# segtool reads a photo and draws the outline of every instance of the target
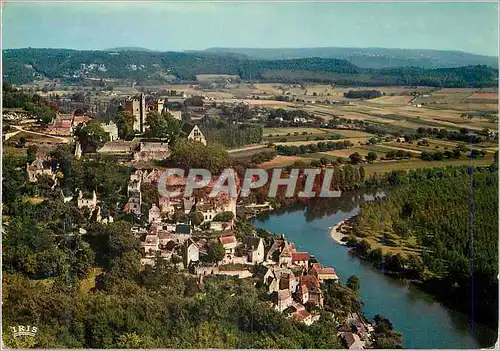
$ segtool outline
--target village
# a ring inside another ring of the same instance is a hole
[[[122,210],[134,217],[136,222],[131,231],[139,241],[142,251],[141,265],[153,267],[161,260],[197,278],[200,284],[208,276],[224,276],[255,280],[266,289],[268,296],[268,306],[306,325],[311,325],[319,319],[324,303],[323,283],[338,283],[339,279],[333,267],[324,267],[310,253],[297,251],[295,245],[282,235],[266,239],[258,236],[254,229],[252,235],[241,235],[236,229],[239,214],[253,214],[273,209],[268,202],[262,204],[244,203],[224,192],[215,198],[209,198],[206,193],[200,192],[191,197],[170,198],[161,196],[149,208],[145,208],[142,190],[144,185],[157,188],[164,170],[151,166],[152,162],[167,158],[170,154],[168,141],[140,138],[147,128],[145,121],[146,112],[152,111],[165,112],[163,101],[155,99],[151,105],[146,105],[144,95],[125,100],[125,109],[134,115],[137,137],[130,141],[119,140],[117,125],[111,121],[100,124],[108,136],[108,141],[97,150],[98,154],[110,155],[134,167],[129,179],[127,190],[128,200]],[[349,315],[339,327],[338,332],[349,348],[358,349],[369,347],[371,326],[357,313]],[[88,214],[88,218],[104,224],[114,222],[112,215],[102,215],[100,201],[95,191],[85,194],[76,188],[73,196],[61,193],[64,203],[74,201],[79,209]],[[70,137],[77,125],[86,125],[92,118],[78,112],[73,115],[59,114],[48,128],[51,134]],[[42,156],[38,156],[26,168],[30,182],[37,182],[40,176],[51,179],[54,187],[58,184],[59,165],[55,166]],[[206,144],[206,139],[197,125],[182,123],[182,134],[184,138]],[[186,184],[184,179],[176,176],[169,176],[166,180],[167,189],[180,192]],[[79,142],[74,140],[74,156],[78,159],[82,158],[83,152]],[[84,233],[85,229],[81,228],[79,232]]]

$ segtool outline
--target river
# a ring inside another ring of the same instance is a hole
[[[341,199],[321,200],[306,209],[302,206],[295,206],[283,211],[269,213],[253,220],[254,226],[279,234],[285,234],[288,240],[294,242],[298,250],[307,251],[314,256],[325,266],[333,267],[344,284],[353,273],[361,279],[360,296],[363,302],[363,312],[370,320],[378,313],[389,318],[393,324],[395,330],[402,333],[405,348],[473,348],[492,347],[497,337],[497,331],[476,323],[473,328],[466,315],[446,307],[415,286],[382,274],[368,263],[350,254],[346,246],[340,245],[330,237],[330,227],[357,214],[361,202],[374,200],[374,196],[384,196],[384,193],[370,194],[359,192],[343,193]]]

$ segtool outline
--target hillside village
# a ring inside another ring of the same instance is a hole
[[[438,120],[413,117],[398,119],[396,108],[388,118],[392,123],[381,122],[386,115],[360,119],[358,112],[394,101],[404,101],[398,108],[424,114],[429,100],[440,94],[440,89],[409,87],[395,93],[375,90],[341,89],[331,85],[319,87],[300,84],[261,85],[259,89],[243,89],[230,98],[219,92],[235,82],[218,80],[208,88],[203,84],[188,84],[178,90],[144,89],[134,95],[117,92],[78,93],[62,98],[47,94],[46,109],[35,111],[38,119],[17,109],[7,109],[4,116],[9,132],[4,134],[4,144],[16,150],[26,150],[27,161],[21,168],[30,184],[26,202],[44,204],[48,197],[78,211],[78,223],[64,223],[64,231],[72,230],[77,238],[91,235],[96,225],[107,228],[128,222],[127,231],[141,249],[138,264],[142,272],[154,272],[157,267],[169,267],[194,280],[201,291],[209,279],[220,278],[251,282],[262,294],[263,305],[291,321],[308,326],[316,326],[326,311],[335,322],[334,333],[348,349],[366,349],[377,345],[377,324],[386,323],[383,318],[373,323],[367,321],[358,308],[349,307],[350,288],[343,289],[334,267],[326,267],[314,257],[314,252],[301,251],[283,235],[276,235],[252,228],[241,229],[252,217],[282,205],[258,192],[245,201],[221,192],[215,199],[207,195],[215,183],[215,177],[207,188],[188,197],[166,197],[157,193],[161,180],[169,191],[183,191],[187,181],[174,175],[162,180],[165,169],[178,166],[171,158],[179,145],[188,145],[184,152],[195,150],[185,168],[212,164],[202,162],[220,152],[227,163],[239,167],[257,167],[265,169],[296,166],[336,170],[333,182],[343,190],[357,189],[368,179],[366,172],[376,181],[384,176],[375,171],[421,166],[430,167],[442,161],[454,166],[470,162],[461,158],[468,150],[462,143],[472,141],[469,157],[479,164],[488,165],[497,153],[498,131],[488,129],[497,116],[489,112],[476,116],[464,114],[449,121],[438,121],[451,130],[426,127]],[[123,171],[124,183],[116,184],[118,196],[111,195],[92,180],[100,170],[84,171],[91,164],[104,172],[107,164]],[[381,333],[399,348],[400,338],[391,331],[392,326]],[[456,127],[466,118],[479,124],[472,129]],[[471,97],[487,98],[489,93],[471,91]],[[85,174],[74,184],[70,178],[79,172]],[[343,302],[330,307],[332,294]],[[61,149],[70,150],[71,157],[61,155]],[[96,105],[103,103],[105,108],[93,108],[90,98]],[[400,128],[394,121],[401,121],[407,128]],[[84,70],[104,69],[97,65]],[[19,92],[13,88],[11,95]]]
[[[223,193],[216,198],[210,198],[205,195],[178,198],[158,197],[157,202],[145,207],[143,190],[145,186],[157,187],[163,173],[162,169],[149,166],[154,162],[167,158],[170,154],[168,141],[142,138],[140,130],[146,132],[145,116],[147,109],[164,112],[163,101],[156,100],[146,108],[144,95],[127,99],[124,107],[134,116],[137,135],[133,140],[120,140],[115,122],[110,121],[99,124],[108,137],[103,146],[96,150],[98,155],[108,155],[132,166],[139,166],[130,175],[127,188],[128,200],[120,210],[125,214],[130,214],[138,224],[132,227],[132,233],[139,240],[142,252],[141,265],[154,267],[160,259],[181,270],[196,277],[200,285],[209,276],[230,276],[242,279],[250,279],[263,286],[267,292],[269,306],[288,317],[310,326],[318,320],[324,304],[323,284],[327,282],[338,283],[339,279],[333,267],[323,267],[310,253],[297,251],[294,244],[288,241],[284,236],[260,237],[256,231],[242,235],[237,229],[238,216],[273,208],[266,204],[237,203],[237,199]],[[102,211],[103,205],[95,191],[87,194],[76,188],[72,195],[61,194],[64,203],[73,203],[88,216],[88,220],[105,224],[114,222],[114,217]],[[41,179],[51,182],[51,189],[57,188],[62,166],[53,163],[47,156],[39,155],[25,167],[30,182],[35,183]],[[72,136],[77,128],[82,128],[92,120],[90,116],[77,114],[71,115],[58,114],[48,128],[49,132],[59,136]],[[370,343],[370,333],[353,332],[350,327],[338,332],[349,346],[356,348],[368,347]],[[206,145],[206,141],[198,126],[184,123],[181,129],[183,138]],[[185,185],[185,180],[171,175],[165,180],[169,190],[181,190]],[[80,159],[85,155],[78,139],[74,144],[74,157]],[[345,325],[365,323],[360,316],[354,315],[345,320]],[[86,233],[85,229],[79,228],[80,233]]]

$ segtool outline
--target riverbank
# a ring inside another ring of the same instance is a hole
[[[341,245],[346,245],[346,242],[341,240],[347,236],[341,232],[341,228],[345,223],[346,220],[344,220],[333,226],[330,231],[330,235],[332,239],[336,242]]]

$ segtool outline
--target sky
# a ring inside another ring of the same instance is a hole
[[[498,3],[433,2],[406,3],[274,2],[182,2],[178,1],[137,3],[127,2],[10,2],[3,2],[2,21],[2,45],[4,49],[29,47],[60,48],[94,50],[131,46],[163,51],[197,50],[213,47],[291,48],[308,47],[373,47],[419,49],[456,50],[485,55],[498,56]]]

